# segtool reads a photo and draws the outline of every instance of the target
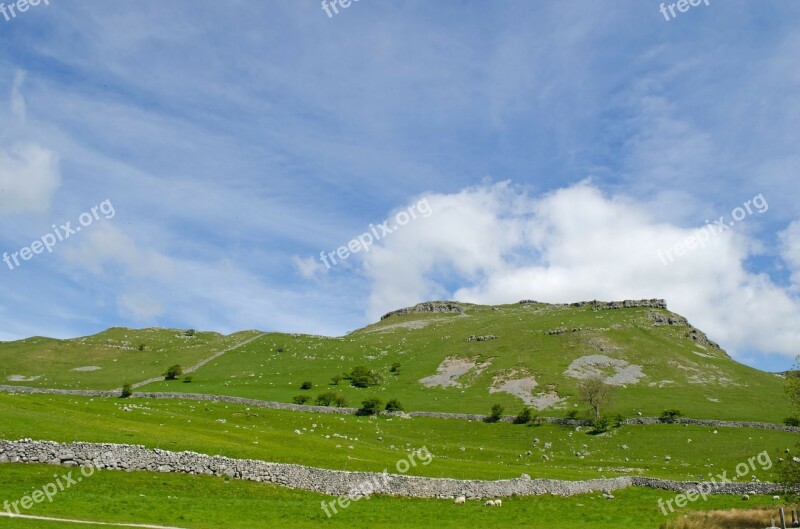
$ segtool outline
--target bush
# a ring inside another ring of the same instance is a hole
[[[578,411],[576,410],[571,410],[566,414],[567,418],[572,419],[576,419],[578,414]]]
[[[592,423],[593,430],[592,433],[602,433],[608,431],[610,427],[611,423],[608,417],[600,417],[595,419]]]
[[[191,337],[195,335],[195,330],[193,329],[189,329],[183,334],[186,336]]]
[[[532,422],[533,418],[533,414],[531,408],[525,407],[519,413],[514,420],[514,424],[527,424]]]
[[[342,378],[340,375],[335,375],[337,376],[332,377],[331,381],[332,385],[338,386]]]
[[[391,399],[386,405],[385,410],[391,412],[397,412],[405,410],[399,400],[395,399]]]
[[[186,383],[190,383],[193,381],[193,377],[191,376],[187,376],[183,378],[183,382]]]
[[[326,392],[317,396],[315,401],[317,405],[322,406],[330,406],[336,403],[338,396],[335,392]]]
[[[129,383],[124,383],[121,391],[120,398],[129,398],[133,393],[133,389],[131,384]]]
[[[307,404],[310,400],[310,396],[308,395],[298,395],[293,398],[293,402],[294,404],[303,405]]]
[[[313,386],[312,382],[308,381],[303,381],[300,388],[302,390],[308,390],[312,388]]]
[[[174,365],[168,368],[164,375],[166,380],[177,380],[183,373],[182,369],[180,365]]]
[[[390,370],[390,372],[394,373],[398,375],[399,375],[400,371],[401,364],[399,362],[395,362],[391,365]]]
[[[362,401],[362,406],[360,409],[361,412],[368,415],[373,415],[378,414],[383,406],[383,402],[379,398],[375,397],[371,397]]]
[[[344,378],[350,380],[352,386],[360,388],[367,388],[378,384],[381,382],[381,378],[379,374],[369,369],[365,366],[358,366],[351,371],[350,373],[346,374]]]
[[[617,414],[613,419],[613,423],[614,427],[618,428],[622,426],[626,418],[621,415],[622,414]]]
[[[283,353],[285,349],[284,348],[283,346],[279,346],[276,348],[276,352],[281,353]]]
[[[496,404],[492,406],[490,415],[486,418],[487,422],[498,422],[502,417],[504,411],[504,407],[500,404]]]
[[[785,425],[790,426],[796,427],[800,427],[800,418],[799,418],[795,416],[791,416],[793,417],[788,417],[783,421]]]
[[[333,402],[333,404],[337,407],[347,407],[348,405],[348,400],[342,395],[337,395]]]
[[[671,422],[683,415],[681,411],[676,409],[671,409],[663,411],[661,415],[661,419],[667,422]]]
[[[140,351],[144,351],[146,350],[146,346],[145,344],[141,344],[138,346],[138,350]]]

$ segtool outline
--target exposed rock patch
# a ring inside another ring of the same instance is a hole
[[[85,367],[80,367],[72,369],[71,371],[78,372],[91,372],[99,370],[103,369],[102,368],[98,366],[83,366]]]
[[[470,342],[476,342],[474,341],[480,342],[492,340],[499,338],[495,335],[491,335],[479,336],[472,335],[468,337],[467,341]]]
[[[478,364],[475,360],[453,357],[448,357],[438,366],[436,374],[422,379],[418,381],[427,387],[461,387],[460,378],[468,373],[472,372],[473,377],[477,375],[490,365],[489,361]]]
[[[420,313],[464,313],[464,308],[456,302],[448,301],[433,301],[418,304],[414,306],[401,309],[390,312],[381,317],[381,321],[392,316],[413,314]]]
[[[619,386],[638,383],[645,375],[642,370],[641,366],[629,363],[623,360],[611,358],[603,355],[591,355],[579,358],[573,361],[564,373],[566,375],[578,379],[585,379],[595,377],[602,376],[607,384]]]
[[[32,382],[42,377],[40,376],[32,376],[28,377],[21,375],[12,375],[7,378],[8,381],[13,382]]]

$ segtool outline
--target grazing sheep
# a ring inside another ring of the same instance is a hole
[[[780,500],[780,496],[779,496],[776,495],[772,497],[773,500],[778,501]]]
[[[742,500],[745,501],[749,500],[750,498],[748,494],[744,494],[742,497]]]
[[[494,505],[498,507],[502,506],[502,501],[500,499],[496,499],[494,503],[496,504]]]
[[[484,505],[487,506],[495,506],[495,502],[492,500],[487,500]]]
[[[456,498],[455,497],[454,503],[457,504],[465,504],[466,500],[466,497],[462,495]]]

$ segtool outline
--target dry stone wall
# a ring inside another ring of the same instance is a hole
[[[61,443],[24,439],[17,441],[0,441],[0,463],[42,463],[69,467],[86,466],[104,469],[226,476],[230,478],[274,484],[336,496],[356,494],[367,482],[375,493],[397,496],[421,498],[454,498],[462,495],[472,499],[549,494],[563,496],[592,493],[600,491],[609,492],[634,486],[646,487],[677,492],[684,492],[697,487],[697,483],[671,481],[637,477],[625,477],[579,481],[567,481],[547,479],[532,479],[526,475],[519,478],[493,481],[434,478],[364,472],[353,472],[322,469],[294,464],[273,463],[249,459],[234,459],[221,456],[210,456],[193,452],[174,452],[134,445],[82,443]],[[777,485],[766,483],[732,483],[720,486],[711,493],[724,494],[741,494],[748,492],[771,494],[781,490]]]

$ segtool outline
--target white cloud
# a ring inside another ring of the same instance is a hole
[[[118,297],[117,304],[121,314],[134,320],[149,322],[154,320],[155,318],[165,313],[162,305],[159,301],[143,295],[137,294],[133,295],[122,295]]]
[[[658,250],[670,248],[692,235],[705,224],[686,229],[661,221],[645,205],[622,195],[606,196],[587,181],[537,198],[505,184],[469,188],[457,194],[427,196],[435,215],[405,227],[364,257],[364,268],[372,283],[369,312],[371,318],[394,308],[432,298],[451,297],[461,301],[492,304],[513,302],[528,298],[552,303],[595,299],[666,298],[671,309],[682,314],[734,353],[754,348],[765,352],[794,356],[800,335],[800,303],[765,275],[748,273],[743,264],[758,246],[746,234],[746,228],[738,226],[710,239],[705,248],[699,247],[665,265],[658,257]]]
[[[35,143],[20,143],[5,149],[0,149],[0,214],[11,214],[27,212],[43,212],[49,208],[53,193],[57,190],[60,184],[60,174],[57,156],[51,151]]]
[[[792,283],[795,289],[800,289],[800,220],[793,222],[783,231],[778,234],[782,245],[781,252],[784,261],[790,267]]]
[[[298,256],[292,256],[292,262],[295,268],[300,275],[306,278],[311,278],[315,277],[319,274],[324,274],[326,271],[326,267],[322,264],[320,260],[310,257],[302,258]]]

